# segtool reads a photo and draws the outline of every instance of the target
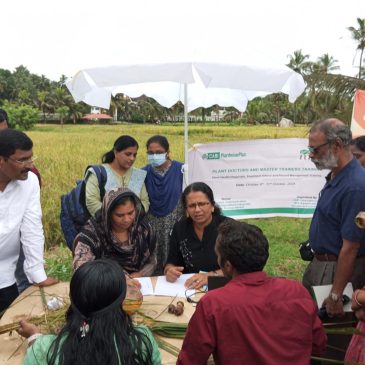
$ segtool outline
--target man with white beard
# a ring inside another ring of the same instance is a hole
[[[358,228],[355,223],[355,218],[358,213],[365,209],[365,170],[352,155],[350,148],[350,143],[352,136],[350,129],[341,121],[337,119],[327,119],[316,123],[312,126],[309,136],[309,157],[319,170],[327,169],[331,170],[326,179],[326,183],[319,195],[317,206],[312,219],[309,234],[309,239],[314,255],[313,261],[308,266],[303,277],[303,283],[309,290],[311,286],[332,284],[332,288],[328,297],[323,301],[329,317],[340,317],[344,316],[342,297],[346,284],[351,281],[355,289],[360,288],[365,284],[365,230]]]

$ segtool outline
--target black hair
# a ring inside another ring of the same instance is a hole
[[[11,129],[5,129],[0,131],[0,155],[7,158],[14,154],[17,149],[25,151],[31,150],[33,146],[32,140],[24,133],[20,131]]]
[[[221,210],[219,206],[215,203],[213,192],[211,188],[206,184],[203,182],[194,182],[186,187],[183,192],[181,196],[181,202],[185,211],[187,208],[187,195],[191,193],[192,192],[200,192],[204,193],[207,197],[210,203],[214,206],[214,210],[213,215],[222,215]]]
[[[365,136],[360,136],[352,140],[350,144],[354,146],[360,150],[360,151],[365,152]]]
[[[124,192],[114,199],[109,208],[110,215],[117,207],[121,205],[125,205],[127,202],[131,202],[134,206],[136,208],[137,212],[138,213],[136,217],[137,221],[140,221],[145,215],[145,210],[143,205],[138,197],[131,191],[129,192]],[[109,215],[108,219],[109,225],[111,221],[111,220]],[[111,226],[108,228],[111,229]]]
[[[229,261],[234,268],[240,273],[249,273],[263,270],[269,256],[269,245],[267,239],[261,230],[257,226],[233,220],[230,219],[222,222],[218,228],[218,236],[216,244],[216,250],[219,254],[220,258],[219,264],[222,266],[225,261]]]
[[[126,295],[126,282],[125,275],[121,267],[115,261],[102,259],[86,263],[77,269],[70,282],[70,294],[71,304],[66,314],[66,323],[52,344],[47,355],[47,364],[53,365],[58,364],[76,365],[101,364],[118,365],[116,364],[130,365],[151,364],[152,350],[152,344],[147,336],[134,328],[130,317],[122,308],[122,302]],[[81,330],[89,325],[83,336]]]
[[[154,135],[147,140],[146,145],[147,150],[148,149],[149,145],[153,143],[157,143],[162,147],[163,147],[166,152],[170,151],[169,150],[169,143],[166,137],[161,135]]]
[[[135,197],[133,193],[129,194],[123,193],[113,200],[113,201],[110,206],[110,211],[112,211],[117,207],[120,205],[124,205],[128,202],[134,203],[133,204],[135,207],[137,204]]]
[[[110,163],[114,161],[115,157],[114,151],[115,152],[119,152],[124,150],[130,147],[135,147],[139,148],[138,142],[132,137],[128,135],[122,135],[114,142],[113,149],[105,153],[102,157],[102,163]]]
[[[8,124],[9,127],[9,120],[7,112],[3,109],[0,108],[0,123],[5,122]]]

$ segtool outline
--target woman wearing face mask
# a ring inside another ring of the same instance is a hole
[[[182,168],[183,163],[169,159],[169,143],[166,137],[159,135],[154,135],[146,142],[148,160],[149,164],[142,168],[148,172],[145,181],[147,191],[149,196],[150,206],[147,218],[156,233],[157,243],[156,247],[157,263],[156,269],[154,275],[162,275],[164,266],[168,255],[169,234],[174,224],[183,214],[183,210],[179,202],[182,190],[183,179]]]
[[[104,154],[102,158],[102,166],[106,169],[107,179],[105,186],[105,193],[114,188],[121,187],[127,188],[134,192],[140,199],[146,212],[149,208],[149,203],[148,196],[144,182],[146,174],[144,170],[132,167],[136,159],[139,146],[137,142],[133,137],[126,135],[122,135],[115,141],[112,149]],[[86,182],[85,194],[86,206],[90,214],[94,217],[96,212],[101,208],[102,200],[98,184],[98,180],[93,169],[89,169],[91,173]]]

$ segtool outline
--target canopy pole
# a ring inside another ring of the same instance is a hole
[[[188,162],[188,111],[187,113],[188,107],[188,96],[187,85],[188,84],[184,83],[184,144],[185,164],[189,163]]]
[[[184,156],[185,160],[184,171],[184,181],[186,187],[188,184],[188,87],[187,83],[184,83]]]

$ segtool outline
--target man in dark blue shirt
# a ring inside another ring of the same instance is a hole
[[[341,300],[344,288],[349,281],[353,282],[354,289],[361,287],[365,284],[365,231],[357,227],[355,223],[355,218],[357,214],[365,209],[365,171],[352,155],[350,148],[351,131],[344,123],[337,119],[327,119],[313,125],[310,131],[309,140],[310,158],[318,169],[330,169],[326,183],[320,194],[316,209],[311,223],[309,235],[311,245],[314,252],[314,258],[305,271],[303,278],[303,283],[309,290],[310,286],[332,284],[332,288],[328,297],[324,302],[329,317],[343,316],[343,304]]]

